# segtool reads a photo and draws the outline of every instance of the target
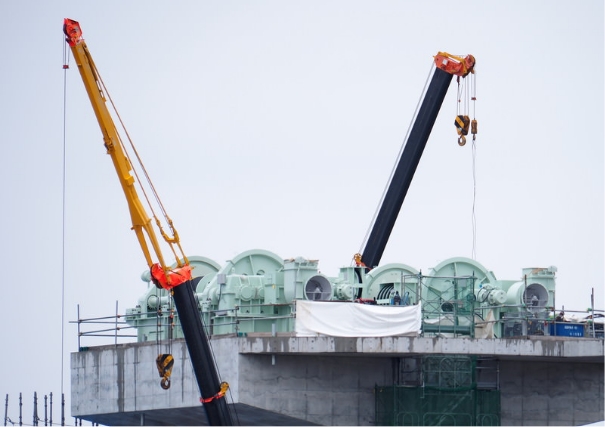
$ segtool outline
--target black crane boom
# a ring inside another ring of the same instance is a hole
[[[217,426],[233,425],[225,397],[211,399],[221,387],[221,385],[212,355],[207,336],[204,331],[191,280],[173,288],[173,298],[180,320],[183,333],[191,359],[194,372],[203,399],[207,400],[203,405],[210,425]]]
[[[391,233],[427,142],[454,74],[463,77],[474,70],[475,59],[472,55],[462,58],[440,52],[435,58],[436,67],[416,118],[407,140],[402,154],[399,160],[361,256],[361,261],[365,267],[370,269],[375,267],[379,264]]]

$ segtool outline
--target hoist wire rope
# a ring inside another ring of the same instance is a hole
[[[167,236],[164,232],[161,224],[150,201],[142,181],[139,177],[138,171],[132,162],[129,154],[125,147],[121,137],[115,128],[118,141],[128,161],[132,167],[131,169],[137,181],[153,217],[164,239],[168,244],[178,263],[179,263],[179,258],[173,244],[177,245],[183,257],[185,257],[179,242],[176,236],[176,231],[169,217],[149,176],[137,150],[124,124],[109,92],[106,87],[102,78],[98,70],[91,60],[91,65],[98,80],[99,89],[104,92],[106,97],[109,101],[116,116],[124,132],[137,159],[139,165],[145,176],[148,185],[152,192],[156,202],[161,211],[165,221],[172,233],[172,237]]]
[[[456,115],[462,115],[469,116],[469,92],[470,88],[466,81],[466,78],[462,78],[458,77],[457,82],[458,85],[457,90]]]
[[[468,107],[469,109],[468,100],[468,95],[469,93],[468,88],[468,83],[467,85],[465,81],[464,86],[464,115],[467,116],[468,116]]]
[[[472,166],[473,188],[472,215],[471,214],[472,229],[472,253],[471,258],[476,260],[476,214],[475,210],[476,206],[476,143],[474,139],[472,141]]]
[[[476,211],[475,212],[476,206],[476,146],[475,135],[473,135],[472,142],[472,166],[473,188],[472,217],[471,215],[472,229],[472,259],[476,259],[476,237],[477,232]],[[476,117],[476,74],[474,73],[470,76],[471,92],[473,108],[473,119],[477,118]]]
[[[136,148],[105,84],[99,72],[94,63],[90,63],[94,67],[94,71],[100,83],[100,87],[109,101],[114,112],[127,138],[131,148],[135,156],[156,201],[163,215],[171,229],[172,229],[167,213],[151,180]],[[172,354],[172,338],[170,321],[172,312],[172,299],[170,299],[170,313],[162,313],[161,295],[156,290],[156,299],[157,303],[156,312],[157,319],[156,324],[156,346],[159,355],[163,346],[163,336],[162,329],[166,329],[168,354]],[[139,176],[137,168],[135,168],[120,136],[116,128],[116,134],[118,137],[118,141],[125,155],[132,166],[132,170],[154,219],[157,221],[157,216],[146,191]]]
[[[164,313],[162,310],[162,295],[165,291],[156,287],[155,291],[156,313],[156,324],[155,322],[156,330],[156,351],[158,355],[158,358],[155,363],[158,364],[158,369],[160,369],[159,361],[161,355],[166,355],[164,354],[172,355],[174,315],[172,307],[172,299],[170,295],[168,295],[169,301],[168,313]],[[166,338],[167,344],[164,344],[164,331],[166,331]],[[162,378],[162,385],[165,378],[160,371],[160,375]],[[162,352],[164,347],[167,352]]]
[[[380,199],[369,226],[358,251],[360,254],[367,243],[370,234],[372,230],[381,207],[382,206],[387,192],[406,145],[410,133],[427,90],[431,75],[435,67],[435,63],[432,63],[429,69],[425,84],[411,120],[401,146],[398,155],[390,173],[387,183],[384,188]]]
[[[465,103],[464,101],[465,107],[465,115],[469,115],[470,103],[470,85],[467,83],[464,84],[466,94],[465,95]]]
[[[157,303],[156,310],[156,350],[158,354],[161,354],[162,339],[161,334],[161,322],[162,316],[160,298],[161,298],[161,294],[160,290],[156,287],[155,289],[156,305]]]
[[[476,117],[476,72],[468,76],[470,82],[465,82],[466,79],[458,79],[456,115],[462,115],[460,110],[462,107],[462,114],[468,116],[470,113],[470,104],[472,100],[473,112],[473,119],[477,118]],[[476,148],[475,135],[473,135],[471,153],[472,151],[472,168],[473,190],[473,196],[471,213],[472,243],[471,258],[476,259],[476,181]]]
[[[472,92],[472,96],[471,100],[473,101],[473,118],[477,117],[476,116],[476,77],[476,70],[471,76],[471,83],[472,87],[471,92]]]
[[[123,122],[110,94],[106,87],[102,78],[98,70],[95,65],[94,71],[100,82],[102,89],[110,103],[120,123],[135,156],[156,201],[161,211],[163,216],[172,230],[172,228],[167,213],[151,180],[136,148]],[[155,212],[143,185],[140,179],[136,168],[132,167],[133,171],[153,216],[157,220]],[[130,157],[118,133],[119,143],[122,147],[125,154],[128,158],[131,165]]]
[[[65,239],[66,209],[66,119],[67,97],[67,70],[69,67],[69,55],[64,38],[60,37],[63,48],[63,136],[62,181],[62,253],[61,290],[61,374],[60,385],[62,397],[64,394],[64,366],[65,326]]]
[[[167,328],[168,338],[168,354],[172,354],[173,341],[174,337],[175,320],[174,313],[173,298],[169,294],[169,304],[168,306],[169,312],[167,320],[168,330]]]
[[[169,292],[156,288],[155,293],[157,307],[156,308],[156,315],[157,319],[156,324],[156,349],[159,355],[162,353],[162,347],[166,348],[168,354],[172,354],[172,345],[173,345],[175,321],[174,314],[173,300]],[[162,310],[162,293],[167,293],[169,303],[168,304],[168,312],[164,313]],[[167,344],[164,344],[163,331],[166,330],[166,338]]]
[[[462,86],[460,77],[457,77],[457,90],[456,109],[456,116],[460,115],[461,105],[461,100],[462,96],[461,94],[462,90]]]

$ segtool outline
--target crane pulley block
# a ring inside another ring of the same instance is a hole
[[[170,354],[160,354],[156,359],[156,363],[159,375],[162,379],[160,382],[161,387],[165,390],[170,389],[170,379],[172,368],[174,364],[174,357]]]
[[[465,145],[466,141],[465,137],[468,133],[471,121],[468,115],[458,115],[455,119],[455,125],[459,136],[458,143],[461,146]],[[476,119],[475,122],[475,127],[476,125]]]
[[[438,52],[438,54],[434,56],[435,65],[442,70],[454,75],[465,78],[470,73],[474,73],[475,59],[473,55],[468,55],[464,57],[453,55],[446,52]]]
[[[152,281],[158,289],[165,289],[169,291],[173,288],[191,279],[192,277],[192,267],[188,264],[178,268],[164,270],[160,264],[157,263],[152,265],[151,270],[151,279]]]
[[[468,115],[457,115],[455,121],[455,125],[457,129],[459,135],[468,135],[469,128],[471,120],[470,119]]]
[[[473,142],[476,138],[476,134],[478,133],[477,128],[477,120],[475,119],[474,118],[471,122],[471,133],[473,136]]]

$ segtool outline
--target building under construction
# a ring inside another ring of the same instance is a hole
[[[423,271],[403,263],[381,264],[380,260],[453,76],[460,85],[468,76],[474,89],[475,57],[436,53],[433,71],[361,253],[333,276],[319,270],[319,261],[303,257],[285,258],[264,249],[249,250],[222,264],[205,257],[183,255],[178,234],[161,206],[171,234],[158,230],[177,258],[171,266],[164,259],[150,219],[137,194],[132,165],[106,105],[108,97],[77,22],[66,18],[63,29],[87,91],[128,204],[134,230],[149,268],[142,277],[150,286],[123,318],[116,312],[116,333],[130,327],[138,342],[98,347],[82,346],[71,358],[71,416],[100,424],[115,425],[467,425],[581,424],[603,420],[603,341],[594,308],[585,322],[564,322],[555,320],[556,266],[524,268],[517,279],[504,281],[474,259],[455,257]],[[477,135],[477,121],[461,110],[454,120],[460,146],[465,146],[467,135]],[[78,319],[80,337],[90,333],[86,319]]]
[[[316,261],[282,260],[267,251],[254,250],[242,254],[220,268],[195,291],[219,376],[230,385],[226,396],[235,425],[555,425],[578,425],[603,420],[603,334],[597,322],[557,322],[550,314],[555,291],[555,268],[525,269],[522,281],[499,281],[479,263],[465,258],[453,258],[435,267],[427,277],[408,267],[389,265],[373,270],[366,287],[387,298],[376,298],[376,305],[334,299],[338,286],[352,270],[344,267],[337,278],[317,274]],[[72,416],[106,425],[194,425],[207,424],[190,358],[174,307],[163,291],[151,286],[134,307],[127,310],[114,333],[136,335],[138,342],[85,348],[71,356],[72,394]],[[169,390],[162,389],[154,361],[169,345],[174,361]],[[95,331],[95,322],[79,319],[81,340]],[[393,290],[404,296],[405,305],[392,305]],[[316,300],[317,284],[331,298]],[[224,282],[216,293],[206,292],[216,280]],[[208,259],[196,258],[191,262],[200,266],[212,264]],[[289,292],[302,296],[288,303],[284,298]]]

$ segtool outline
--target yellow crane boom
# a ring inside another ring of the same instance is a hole
[[[151,272],[151,278],[157,287],[161,287],[169,291],[174,301],[201,396],[200,400],[206,413],[209,425],[234,425],[226,399],[227,383],[220,380],[212,352],[202,322],[192,283],[191,267],[181,248],[178,235],[170,219],[165,212],[153,186],[149,183],[163,212],[165,218],[172,232],[172,238],[163,231],[159,220],[154,216],[161,234],[172,250],[176,258],[177,268],[172,269],[166,267],[151,221],[143,206],[135,188],[135,178],[131,173],[133,169],[106,104],[106,92],[102,81],[82,36],[82,32],[78,22],[65,18],[63,30],[76,62],[102,132],[104,143],[108,153],[111,157],[127,200],[134,230]],[[162,388],[166,389],[170,388],[170,378],[174,360],[171,354],[159,354],[155,361],[160,375]],[[154,263],[146,239],[150,242],[158,261]],[[182,259],[176,254],[175,245],[179,249]]]
[[[169,290],[181,283],[191,279],[191,269],[188,261],[182,250],[178,234],[174,228],[171,219],[167,218],[168,223],[172,233],[172,238],[163,231],[160,222],[156,217],[156,222],[161,234],[175,255],[177,268],[173,269],[167,267],[157,238],[149,216],[139,198],[135,186],[135,177],[131,174],[132,166],[114,122],[106,104],[107,100],[102,81],[86,44],[82,36],[82,32],[78,22],[65,18],[63,30],[80,73],[101,130],[105,147],[111,158],[127,201],[132,223],[132,228],[135,232],[155,284]],[[149,245],[150,244],[157,259],[157,263],[153,260]],[[177,247],[182,259],[177,254],[175,247]]]

